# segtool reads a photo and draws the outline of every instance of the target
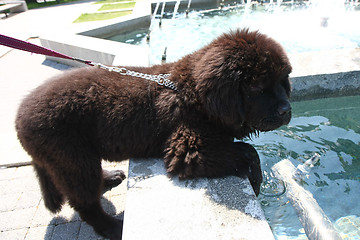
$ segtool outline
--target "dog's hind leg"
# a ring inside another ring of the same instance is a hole
[[[118,240],[122,239],[122,232],[123,222],[112,217],[106,213],[105,213],[100,204],[100,200],[99,200],[83,205],[75,205],[74,207],[79,213],[82,219],[92,226],[97,233],[103,236],[112,240]]]
[[[79,212],[81,218],[90,225],[92,226],[97,233],[107,238],[114,239],[121,239],[122,231],[122,222],[108,215],[103,209],[100,203],[100,198],[103,186],[103,182],[101,164],[100,158],[93,154],[92,155],[90,150],[82,149],[79,146],[78,153],[73,153],[65,159],[58,159],[52,171],[57,180],[57,184],[61,185],[62,191],[67,198],[70,204],[75,210]]]
[[[51,178],[46,171],[45,168],[40,167],[40,166],[33,162],[33,166],[37,174],[39,180],[40,186],[44,200],[45,205],[51,212],[55,213],[61,210],[62,205],[64,202],[64,197],[62,193],[57,189],[54,183]]]
[[[100,203],[100,192],[102,188],[102,180],[99,174],[90,174],[86,177],[82,177],[81,183],[77,183],[76,189],[72,196],[69,196],[69,201],[71,206],[77,211],[78,211],[82,219],[92,226],[97,233],[103,236],[112,240],[121,239],[122,233],[122,222],[112,217],[105,212],[102,207]]]

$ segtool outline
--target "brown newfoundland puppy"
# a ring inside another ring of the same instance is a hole
[[[278,43],[264,35],[246,30],[239,30],[221,36],[208,45],[176,62],[147,68],[129,67],[116,72],[92,67],[72,70],[50,80],[33,91],[21,104],[16,121],[18,136],[25,150],[31,155],[40,183],[46,207],[53,212],[59,211],[65,199],[80,213],[81,218],[94,227],[95,231],[109,239],[121,239],[122,224],[105,213],[100,204],[100,197],[103,191],[119,184],[125,177],[122,171],[106,171],[101,169],[101,160],[118,161],[130,158],[163,158],[169,175],[178,175],[181,179],[201,177],[219,177],[229,175],[248,176],[257,195],[262,179],[259,158],[254,148],[248,144],[234,141],[262,131],[269,131],[288,123],[291,117],[291,109],[289,101],[290,88],[289,75],[291,68],[289,61],[283,49]],[[161,74],[170,74],[168,77],[175,86],[176,90],[161,85],[151,80]]]

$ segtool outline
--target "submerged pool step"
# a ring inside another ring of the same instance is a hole
[[[304,228],[306,234],[309,240],[340,240],[342,239],[338,232],[337,232],[329,219],[319,205],[311,193],[305,189],[297,183],[297,176],[298,170],[294,166],[287,158],[272,166],[272,170],[277,178],[285,182],[287,188],[286,195],[289,199],[296,211],[300,221]]]

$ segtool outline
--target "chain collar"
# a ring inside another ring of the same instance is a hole
[[[176,86],[177,85],[168,78],[172,75],[170,74],[160,74],[156,75],[146,74],[129,70],[123,67],[120,68],[116,67],[111,67],[98,63],[94,63],[94,66],[99,67],[97,68],[104,69],[110,71],[116,72],[122,75],[126,75],[134,77],[141,78],[151,81],[155,82],[159,85],[164,86],[168,88],[173,90],[177,90]]]

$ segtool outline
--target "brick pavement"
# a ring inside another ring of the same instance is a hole
[[[90,226],[81,220],[78,214],[70,206],[66,204],[58,214],[52,214],[45,208],[35,174],[31,166],[25,166],[16,168],[0,169],[0,193],[1,197],[0,204],[0,239],[9,240],[40,240],[38,239],[53,240],[68,239],[75,240],[104,239],[96,234]],[[102,200],[102,204],[106,212],[122,220],[125,206],[126,184],[122,183],[121,185],[104,194]],[[103,168],[110,169],[120,169],[127,172],[128,166],[128,160],[120,163],[105,163]]]
[[[37,180],[31,166],[25,166],[16,168],[0,169],[0,240],[44,239],[48,240],[71,239],[103,239],[95,234],[92,228],[80,219],[78,215],[66,204],[59,214],[52,215],[44,206]],[[8,52],[8,48],[0,46],[0,165],[21,162],[27,162],[31,159],[22,148],[17,139],[14,124],[17,109],[21,99],[33,89],[49,78],[69,68],[68,66],[49,61],[43,56],[15,50]],[[57,28],[68,29],[72,21],[85,9],[87,1],[80,1],[79,4],[29,11],[11,16],[6,19],[0,19],[0,33],[26,40],[30,37],[37,36]],[[102,203],[107,212],[120,218],[124,209],[126,186],[125,182],[120,186],[105,194]],[[116,164],[104,163],[106,169],[121,169],[127,172],[128,161]],[[40,45],[39,39],[32,39],[30,42]],[[52,25],[45,25],[47,20]]]

